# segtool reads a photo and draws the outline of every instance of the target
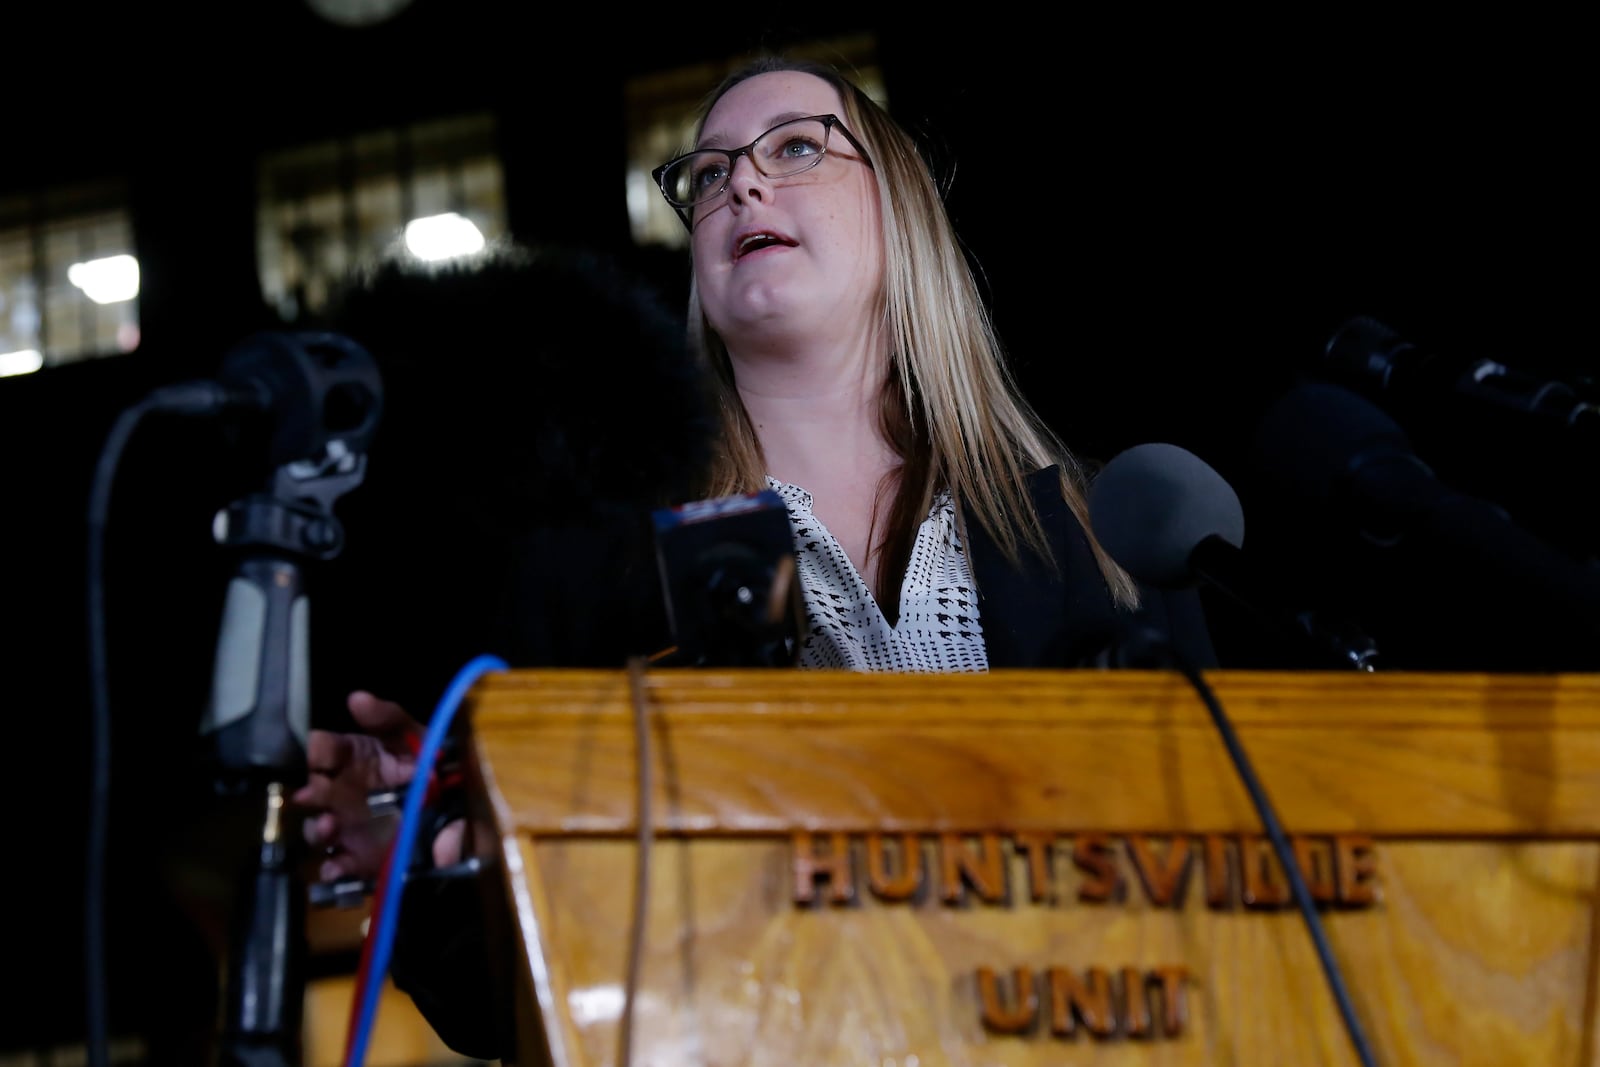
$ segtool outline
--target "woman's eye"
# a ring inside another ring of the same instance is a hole
[[[802,137],[793,137],[784,143],[780,151],[781,156],[792,158],[800,158],[816,154],[821,151],[820,143],[810,138]]]
[[[697,192],[704,192],[715,187],[723,180],[727,173],[727,169],[724,162],[720,161],[706,164],[695,169],[692,174],[691,183],[693,189]]]

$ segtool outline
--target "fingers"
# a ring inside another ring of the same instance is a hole
[[[361,732],[345,733],[316,729],[309,732],[306,748],[307,781],[292,794],[292,803],[311,810],[331,810],[347,817],[366,817],[367,796],[374,790],[395,788],[409,784],[415,772],[414,744],[421,731],[416,722],[395,702],[383,700],[366,691],[355,691],[347,696],[347,705]]]
[[[323,853],[323,858],[318,868],[318,876],[321,881],[328,882],[340,880],[353,873],[356,868],[355,860],[342,850],[338,842],[339,828],[337,819],[330,811],[304,819],[302,830],[305,841],[310,848]]]
[[[324,882],[338,881],[351,876],[369,877],[369,873],[359,870],[356,861],[345,853],[326,858],[319,867],[318,871],[319,879]]]
[[[308,736],[306,762],[310,771],[331,776],[339,774],[350,762],[352,751],[352,741],[348,735],[322,730],[311,730]]]
[[[324,812],[304,819],[303,834],[307,844],[314,848],[337,848],[338,820],[332,812]]]
[[[455,819],[441,828],[435,837],[432,848],[434,862],[436,867],[448,867],[462,861],[464,853],[464,844],[466,825],[465,819]]]
[[[347,696],[347,708],[358,725],[371,734],[382,736],[422,732],[419,724],[397,703],[382,699],[367,691],[357,690]]]
[[[357,825],[346,827],[333,812],[324,812],[306,818],[302,824],[302,834],[312,853],[321,855],[317,876],[322,881],[333,881],[351,877],[375,878],[381,868],[387,847],[388,837],[369,828]]]
[[[329,808],[334,803],[334,785],[330,778],[320,774],[312,774],[306,783],[292,794],[291,801],[298,806],[315,809]]]

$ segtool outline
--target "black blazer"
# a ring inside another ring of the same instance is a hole
[[[1141,585],[1140,607],[1132,611],[1117,606],[1092,550],[1086,530],[1059,491],[1060,469],[1053,466],[1031,474],[1028,487],[1042,522],[1056,567],[1023,545],[1020,565],[1013,565],[979,523],[967,523],[968,552],[979,598],[979,614],[990,668],[1068,668],[1093,666],[1133,624],[1153,630],[1171,642],[1190,663],[1199,668],[1216,667],[1216,657],[1197,590],[1164,591]]]

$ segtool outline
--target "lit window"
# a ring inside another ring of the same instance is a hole
[[[257,265],[264,299],[288,323],[325,311],[339,286],[362,267],[404,251],[420,259],[433,260],[470,255],[505,237],[507,229],[502,172],[492,118],[467,117],[380,131],[280,152],[262,160],[258,220]]]
[[[44,194],[0,200],[0,376],[30,373],[49,366],[132,351],[139,343],[139,265],[133,249],[131,225],[122,187],[113,185],[54,190]]]

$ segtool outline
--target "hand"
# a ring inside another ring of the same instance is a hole
[[[304,822],[307,843],[326,852],[318,874],[324,882],[346,878],[376,879],[381,872],[394,827],[374,819],[367,805],[370,792],[405,788],[417,769],[412,744],[422,736],[423,729],[400,705],[357,690],[347,697],[347,708],[363,732],[345,734],[312,729],[307,745],[308,782],[293,794],[292,801],[312,812]],[[461,861],[465,822],[457,819],[439,832],[432,845],[435,865],[447,866]]]

